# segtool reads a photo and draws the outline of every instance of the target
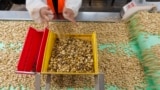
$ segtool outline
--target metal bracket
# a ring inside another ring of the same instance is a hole
[[[47,75],[46,84],[46,89],[44,90],[50,90],[50,88],[51,76],[50,74]]]
[[[104,74],[100,73],[100,74],[95,75],[95,90],[105,90],[104,85]],[[35,90],[41,90],[41,85],[40,87],[41,80],[40,73],[36,73],[35,78]],[[50,90],[51,74],[48,74],[47,76],[46,83],[45,90]]]
[[[101,74],[95,75],[95,90],[105,90],[104,85],[104,74],[100,73]]]
[[[35,90],[41,90],[41,77],[40,73],[36,73],[35,76]]]

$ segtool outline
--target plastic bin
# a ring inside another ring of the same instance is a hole
[[[94,67],[94,72],[89,73],[85,72],[87,73],[82,73],[74,72],[76,73],[72,72],[49,72],[47,71],[50,58],[51,58],[52,50],[54,46],[56,38],[57,38],[57,36],[53,31],[49,31],[49,32],[46,44],[44,56],[43,61],[41,73],[44,74],[98,74],[99,72],[98,67],[98,63],[97,48],[96,34],[95,32],[91,34],[69,34],[65,36],[68,36],[81,39],[86,40],[88,40],[92,42],[92,48],[94,61],[94,65],[93,69]]]
[[[46,29],[42,31],[38,31],[35,29],[31,27],[30,27],[27,34],[22,50],[18,63],[17,67],[17,71],[15,72],[19,73],[23,73],[32,74],[36,72],[40,72],[41,71],[42,63],[44,52],[45,47],[47,38],[48,36],[48,31],[49,31],[46,27]]]

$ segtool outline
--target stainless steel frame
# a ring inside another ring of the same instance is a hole
[[[104,81],[104,74],[102,73],[98,73],[100,74],[95,75],[95,90],[105,90],[104,84],[105,86]],[[41,90],[41,74],[40,73],[36,73],[35,76],[35,90]],[[45,90],[50,90],[50,89],[51,75],[49,74],[48,73],[46,81]]]
[[[76,18],[77,21],[105,21],[114,22],[120,20],[121,16],[120,18],[120,13],[118,12],[80,12],[78,16]],[[28,12],[26,11],[0,11],[0,20],[32,20],[30,17]],[[61,19],[57,19],[54,21],[65,21],[67,20]]]

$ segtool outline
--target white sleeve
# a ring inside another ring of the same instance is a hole
[[[47,7],[47,4],[42,0],[26,0],[26,8],[28,11],[32,19],[37,22],[40,23],[42,22],[42,19],[40,15],[40,8],[45,7]]]
[[[78,12],[81,6],[82,2],[82,0],[66,0],[65,5],[65,7],[73,10],[75,17],[78,15]]]

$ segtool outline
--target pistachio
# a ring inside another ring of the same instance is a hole
[[[50,69],[47,71],[60,72],[93,72],[93,67],[94,69],[93,62],[93,57],[92,53],[91,42],[89,41],[85,41],[77,38],[73,38],[71,37],[67,39],[65,40],[67,41],[62,41],[57,39],[55,46],[53,49],[53,54],[50,56],[52,56],[49,63],[48,69]],[[63,47],[64,47],[66,48],[63,49],[59,49]],[[58,58],[57,57],[57,56],[62,56]],[[59,65],[56,67],[54,66]],[[90,51],[88,52],[85,51]]]

